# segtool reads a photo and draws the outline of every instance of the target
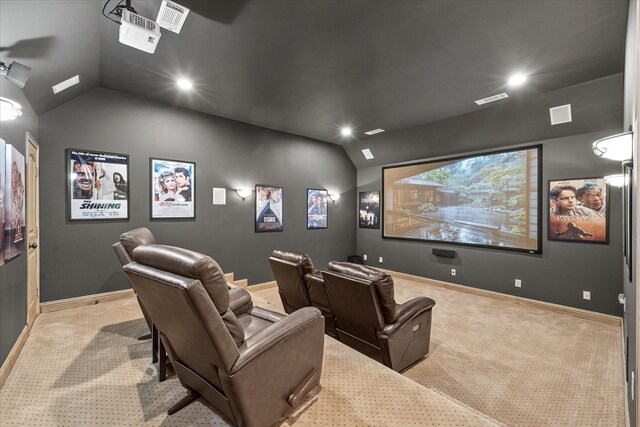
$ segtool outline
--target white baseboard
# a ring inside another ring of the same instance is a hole
[[[0,390],[9,375],[21,352],[26,342],[29,335],[29,328],[25,325],[23,329],[16,342],[9,353],[6,359],[0,368]]]

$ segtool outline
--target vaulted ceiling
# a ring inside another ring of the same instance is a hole
[[[368,138],[362,132],[377,128],[397,130],[480,110],[474,100],[506,91],[512,99],[576,84],[623,71],[628,1],[624,0],[368,0],[239,0],[235,1],[177,0],[191,9],[180,35],[164,30],[154,55],[118,43],[119,26],[100,15],[105,0],[60,0],[26,1],[0,0],[0,61],[20,61],[33,69],[24,92],[38,115],[96,87],[101,86],[194,110],[333,143],[342,143],[339,127],[348,124],[356,129],[356,138]],[[131,0],[139,15],[156,20],[161,0]],[[514,90],[505,86],[508,75],[520,70],[530,74],[529,84]],[[81,83],[54,96],[51,86],[79,73]],[[174,83],[178,77],[189,77],[195,83],[192,92],[181,92]],[[112,0],[107,9],[115,7],[117,0]]]

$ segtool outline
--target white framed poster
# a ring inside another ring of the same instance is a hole
[[[4,259],[9,260],[17,256],[24,251],[25,235],[25,159],[23,155],[10,144],[6,144],[5,153],[5,169],[4,180],[5,184],[4,201]]]
[[[113,220],[120,221],[129,219],[129,176],[128,172],[129,160],[128,155],[75,149],[66,149],[67,175],[67,221],[106,221]]]
[[[5,239],[4,234],[5,212],[4,202],[5,198],[6,184],[6,169],[5,156],[6,144],[4,140],[0,138],[0,230],[2,231],[2,235],[0,235],[0,266],[4,265],[4,245]]]
[[[325,189],[309,189],[307,191],[307,229],[324,229],[328,228],[328,191]]]
[[[150,182],[151,208],[150,215],[151,219],[195,219],[195,163],[183,161],[164,159],[150,158]]]

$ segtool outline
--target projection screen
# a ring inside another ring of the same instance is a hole
[[[542,149],[540,145],[525,148],[387,167],[383,167],[383,238],[415,240],[536,253],[541,253],[541,169]]]

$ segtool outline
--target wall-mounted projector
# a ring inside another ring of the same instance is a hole
[[[157,23],[134,13],[126,9],[123,9],[121,24],[119,34],[119,41],[124,44],[149,53],[154,53],[159,40],[161,36],[160,29]]]

